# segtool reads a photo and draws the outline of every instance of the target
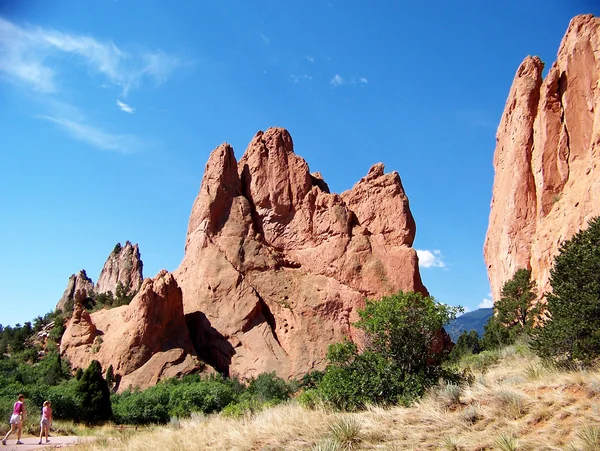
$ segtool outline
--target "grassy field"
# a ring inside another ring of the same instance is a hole
[[[435,387],[420,403],[408,408],[383,408],[374,406],[360,413],[341,413],[322,408],[307,410],[294,401],[242,418],[227,418],[220,415],[196,416],[167,425],[119,432],[109,426],[94,432],[101,437],[94,443],[76,446],[79,451],[160,449],[164,451],[215,450],[380,450],[600,450],[600,370],[561,371],[546,367],[523,346],[513,346],[496,353],[486,352],[463,363],[469,365],[473,372],[473,383],[463,387],[451,385]]]

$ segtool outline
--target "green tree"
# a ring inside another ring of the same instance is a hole
[[[396,294],[382,297],[379,301],[367,300],[365,308],[359,311],[360,320],[354,325],[365,333],[365,346],[362,353],[355,344],[348,341],[330,346],[327,357],[330,363],[327,367],[318,388],[324,399],[339,408],[350,410],[361,408],[368,403],[406,403],[423,394],[426,388],[436,383],[444,373],[441,364],[448,351],[443,345],[442,326],[454,318],[461,309],[438,303],[434,298],[417,293],[400,291]]]
[[[112,417],[112,411],[110,399],[110,391],[107,382],[102,376],[102,369],[99,361],[93,360],[83,374],[79,381],[78,392],[80,399],[80,419],[87,424],[98,424],[108,420]]]
[[[509,329],[510,337],[515,338],[525,333],[529,334],[537,321],[541,313],[541,306],[533,303],[537,297],[537,290],[535,281],[531,280],[531,270],[527,269],[518,269],[511,279],[504,283],[501,293],[501,298],[494,304],[494,312],[497,319],[500,324]]]
[[[592,365],[600,355],[600,217],[596,217],[589,221],[587,229],[580,231],[569,240],[562,244],[550,273],[550,284],[553,291],[547,295],[548,322],[536,331],[533,344],[534,349],[541,357],[553,360],[558,363]]]
[[[499,322],[496,316],[492,315],[484,326],[484,333],[481,340],[481,345],[484,350],[491,350],[510,344],[514,342],[514,337],[511,336],[509,329]]]
[[[474,329],[468,332],[464,330],[457,340],[449,355],[449,360],[456,362],[460,360],[463,356],[471,354],[479,354],[483,349],[478,333]]]
[[[108,386],[111,392],[115,383],[115,379],[114,370],[112,364],[110,364],[106,372],[105,378]]]

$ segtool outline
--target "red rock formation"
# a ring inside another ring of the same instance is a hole
[[[68,310],[73,306],[76,297],[76,293],[80,293],[79,296],[88,297],[93,291],[94,286],[92,280],[88,278],[85,270],[81,270],[77,273],[70,276],[67,286],[61,298],[56,305],[56,309],[59,309],[63,311]]]
[[[163,270],[153,279],[145,279],[139,292],[129,305],[107,310],[102,310],[89,314],[80,304],[76,304],[73,315],[62,338],[60,350],[62,355],[67,357],[74,368],[86,368],[92,360],[98,360],[104,369],[112,365],[121,390],[134,386],[144,388],[154,384],[160,379],[188,374],[199,370],[202,366],[196,356],[184,318],[181,291],[172,274]]]
[[[355,334],[350,325],[366,296],[377,297],[402,289],[426,292],[420,280],[416,253],[411,247],[415,233],[415,226],[398,173],[384,174],[382,164],[374,166],[366,177],[342,195],[331,194],[321,175],[310,173],[307,163],[294,153],[291,135],[284,129],[272,128],[255,136],[238,164],[230,146],[225,143],[213,151],[208,161],[199,194],[193,206],[189,224],[184,258],[175,276],[182,289],[186,319],[199,356],[220,370],[246,377],[273,370],[283,377],[295,376],[323,366],[328,345]]]
[[[561,243],[586,226],[588,219],[600,215],[600,19],[588,14],[573,18],[561,44],[556,61],[542,82],[543,63],[536,57],[527,57],[517,71],[497,134],[497,145],[494,157],[495,176],[489,226],[484,251],[494,301],[499,299],[502,285],[520,268],[529,268],[541,294],[551,289],[548,282],[550,268]]]
[[[114,294],[119,283],[130,292],[136,292],[140,287],[143,280],[143,264],[140,258],[140,252],[137,244],[133,245],[127,240],[125,246],[121,247],[120,243],[116,245],[114,249],[108,257],[101,272],[95,287],[95,293],[105,293],[110,291]]]

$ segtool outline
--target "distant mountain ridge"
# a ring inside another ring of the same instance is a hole
[[[462,333],[463,331],[467,331],[475,330],[482,337],[484,330],[484,326],[493,314],[493,308],[482,308],[480,309],[466,313],[459,317],[448,323],[445,328],[454,343]]]

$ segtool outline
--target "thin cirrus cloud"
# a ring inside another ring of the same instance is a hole
[[[444,268],[447,266],[443,260],[443,256],[440,250],[432,250],[434,251],[426,250],[422,250],[416,249],[417,254],[419,262],[419,267],[424,268],[430,268],[435,267],[440,268]]]
[[[347,79],[336,73],[330,80],[330,84],[335,87],[339,87],[343,85],[369,84],[369,80],[365,77],[352,77]]]
[[[155,86],[159,86],[167,81],[171,73],[182,64],[180,60],[159,50],[152,52],[139,51],[129,52],[119,47],[111,41],[101,41],[89,36],[65,33],[54,29],[31,25],[18,25],[0,16],[0,82],[6,81],[38,93],[35,99],[41,110],[35,117],[55,123],[70,136],[98,149],[126,153],[134,153],[142,141],[133,134],[123,133],[113,133],[93,124],[88,118],[84,118],[79,107],[63,102],[61,96],[64,87],[60,84],[70,74],[75,73],[83,66],[87,68],[85,77],[78,77],[78,83],[70,85],[69,90],[98,87],[98,77],[103,87],[114,87],[119,90],[121,99],[126,98],[130,92],[149,82]],[[117,100],[117,108],[131,115],[135,109],[121,100]]]
[[[56,124],[71,136],[76,139],[87,143],[94,147],[102,150],[113,151],[124,154],[129,154],[134,153],[140,144],[139,140],[135,135],[129,134],[116,134],[107,132],[97,127],[81,122],[58,116],[47,116],[41,115],[39,118]]]
[[[128,53],[111,42],[102,42],[89,36],[68,34],[56,30],[33,26],[21,27],[5,19],[0,16],[0,71],[4,77],[14,82],[25,84],[41,92],[54,93],[60,90],[57,80],[61,68],[67,70],[73,63],[73,56],[88,66],[96,73],[106,78],[108,82],[122,89],[122,95],[126,96],[130,90],[138,88],[145,78],[151,79],[157,84],[164,83],[171,72],[181,64],[180,60],[161,51],[151,52]]]
[[[117,100],[116,103],[119,109],[124,112],[131,114],[133,114],[135,110],[136,109],[127,104],[119,100]]]

